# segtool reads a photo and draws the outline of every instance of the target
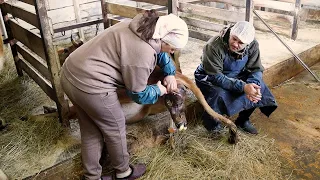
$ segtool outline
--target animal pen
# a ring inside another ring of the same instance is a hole
[[[59,117],[64,126],[69,126],[69,121],[67,117],[69,105],[60,86],[59,75],[60,65],[57,50],[62,41],[69,41],[69,36],[77,34],[81,40],[89,39],[100,31],[126,19],[131,18],[146,9],[156,9],[160,14],[175,13],[185,20],[189,27],[189,34],[192,39],[205,41],[217,34],[227,23],[245,20],[253,22],[257,30],[268,31],[252,13],[253,9],[257,12],[280,34],[292,39],[299,39],[300,22],[305,20],[312,21],[319,21],[319,7],[305,0],[282,0],[278,1],[268,0],[164,0],[143,0],[139,1],[117,0],[67,0],[63,1],[49,0],[13,0],[1,3],[1,9],[6,25],[8,36],[18,75],[23,77],[23,71],[36,82],[47,95],[55,102],[59,112]],[[277,68],[268,74],[275,74],[279,77],[269,75],[266,81],[268,85],[275,86],[294,76],[293,72],[297,73],[303,70],[298,63],[294,64],[293,61],[283,63],[291,65]],[[262,152],[257,150],[265,139],[261,137],[253,139],[245,137],[240,145],[232,147],[226,147],[220,144],[218,148],[211,151],[216,151],[220,148],[225,148],[221,154],[228,152],[255,141],[256,145],[249,151],[258,154],[262,163],[266,163]],[[177,163],[178,159],[165,153],[164,157],[169,156],[169,161],[159,161],[164,168],[171,162]],[[270,123],[270,129],[282,129],[278,132],[274,131],[275,134],[290,128],[273,125],[269,122],[263,121],[260,127],[265,127],[265,123]],[[276,94],[280,101],[284,101],[284,93],[280,92]],[[223,177],[235,177],[239,179],[247,179],[242,176],[228,176],[231,171]],[[312,64],[319,61],[319,57],[308,61]],[[189,133],[193,136],[197,136],[193,129],[189,129]],[[199,53],[188,50],[188,56]],[[282,118],[291,117],[296,112],[292,112]],[[277,174],[271,169],[265,169],[271,174]],[[247,150],[243,155],[241,160],[247,158]],[[209,158],[212,162],[211,166],[215,166],[215,160]],[[302,99],[303,92],[295,98]],[[286,133],[291,137],[297,132]],[[201,137],[207,136],[211,138],[205,131]],[[239,167],[233,161],[230,166]],[[296,110],[287,106],[283,109]],[[129,135],[133,135],[132,131],[128,128]],[[225,161],[221,161],[223,166],[227,166]],[[271,160],[276,161],[273,153]],[[265,167],[258,163],[257,167]],[[193,66],[189,62],[187,66]],[[271,167],[277,165],[271,163]],[[309,86],[303,89],[308,90]],[[264,119],[257,115],[259,119]],[[314,98],[315,102],[318,96]],[[250,164],[254,161],[248,161]]]
[[[76,23],[68,25],[64,27],[55,28],[52,24],[52,20],[49,16],[50,9],[46,1],[36,0],[21,0],[17,6],[17,1],[9,1],[1,4],[1,8],[6,26],[8,36],[18,75],[23,77],[23,72],[27,73],[57,105],[60,120],[64,126],[70,126],[67,118],[69,105],[60,86],[59,75],[60,66],[56,47],[54,44],[54,33],[59,33],[74,29],[79,29],[79,34],[80,38],[84,38],[82,27],[100,23],[104,23],[104,29],[126,18],[132,18],[137,14],[146,9],[157,9],[161,15],[169,13],[173,13],[178,14],[186,20],[187,24],[196,28],[207,29],[218,31],[223,25],[218,22],[235,22],[239,20],[252,20],[252,12],[253,2],[250,0],[245,1],[241,0],[237,1],[232,1],[226,0],[221,2],[230,4],[231,6],[246,10],[245,12],[228,10],[223,8],[209,7],[201,5],[202,1],[192,1],[188,0],[184,1],[168,0],[170,1],[149,0],[130,2],[133,3],[150,3],[148,4],[143,4],[141,8],[127,5],[128,2],[122,1],[123,4],[111,1],[101,1],[101,13],[104,18],[96,20],[82,22],[79,12],[80,5],[74,0]],[[209,38],[208,36],[195,30],[190,30],[190,37],[198,38],[203,40]],[[189,15],[216,19],[218,23],[199,20],[189,17]],[[148,8],[142,7],[146,5]],[[27,24],[27,27],[22,24]]]

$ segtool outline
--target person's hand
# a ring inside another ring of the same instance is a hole
[[[251,102],[256,103],[261,100],[261,95],[260,88],[261,90],[260,86],[257,85],[253,83],[249,83],[251,84],[246,84],[244,88],[244,93],[245,91],[246,96]]]
[[[164,96],[162,95],[167,94],[167,88],[161,84],[161,81],[159,81],[158,80],[157,85],[159,88],[161,93],[160,96]]]
[[[163,81],[163,82],[166,87],[168,92],[172,92],[177,90],[177,83],[176,79],[174,75],[169,75],[165,77]]]

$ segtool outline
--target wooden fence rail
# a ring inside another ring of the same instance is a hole
[[[291,32],[287,33],[291,38],[291,39],[296,40],[298,33],[300,17],[301,1],[302,0],[289,0],[291,1],[283,0],[278,1],[272,0],[254,0],[254,6],[259,8],[263,8],[265,10],[256,10],[257,12],[263,19],[268,21],[277,19],[282,18],[280,19],[286,20],[288,24],[290,24],[291,28]],[[262,29],[260,28],[258,27],[258,29]]]
[[[17,70],[19,76],[23,76],[22,71],[29,75],[52,100],[56,102],[59,114],[59,118],[63,125],[69,127],[69,122],[67,118],[68,110],[68,102],[64,99],[64,95],[60,83],[59,72],[60,66],[56,50],[53,45],[51,27],[47,13],[44,0],[22,0],[20,1],[33,6],[35,8],[30,11],[14,4],[5,2],[0,5],[2,11],[6,15],[4,19],[6,23],[6,27],[9,35],[8,39],[11,41],[11,48]],[[23,26],[19,23],[21,21],[37,28],[40,33],[36,33]],[[8,14],[10,14],[15,18],[9,18]],[[17,21],[16,18],[20,18]]]

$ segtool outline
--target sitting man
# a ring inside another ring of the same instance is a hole
[[[240,21],[233,25],[229,25],[222,30],[219,36],[211,38],[206,44],[203,50],[202,62],[197,68],[194,74],[197,85],[205,96],[207,102],[216,112],[230,116],[239,113],[239,115],[235,122],[236,126],[249,134],[258,134],[257,130],[251,123],[249,117],[258,106],[262,113],[269,117],[272,112],[278,107],[274,97],[262,79],[262,73],[264,69],[261,63],[259,47],[258,42],[254,39],[255,33],[255,29],[251,23],[244,21]],[[222,129],[221,125],[217,120],[213,119],[205,112],[202,117],[205,128],[210,131],[218,131]]]

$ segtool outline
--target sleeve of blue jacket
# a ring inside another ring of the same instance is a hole
[[[232,78],[227,77],[227,76],[222,73],[218,73],[214,75],[208,75],[208,81],[212,83],[212,84],[220,87],[227,90],[241,93],[242,91],[243,93],[244,89],[245,82],[242,81],[238,79]]]
[[[127,93],[130,98],[135,102],[139,104],[152,104],[156,103],[161,93],[159,87],[156,85],[147,85],[146,89],[140,92],[134,92],[127,90]],[[162,70],[164,74],[164,76],[173,75],[175,75],[176,71],[176,69],[173,63],[167,53],[161,53],[157,54],[157,64]]]
[[[130,98],[135,102],[139,104],[155,104],[160,96],[161,94],[159,87],[156,85],[147,85],[147,86],[144,91],[138,92],[134,92],[127,90],[127,93]]]
[[[176,73],[176,69],[174,64],[171,60],[168,54],[163,52],[162,52],[158,54],[157,55],[157,64],[162,70],[164,74],[164,76],[173,75],[177,74]]]
[[[260,85],[262,81],[262,72],[260,71],[256,71],[258,72],[254,72],[249,75],[246,81],[248,83],[254,83],[260,86]]]

